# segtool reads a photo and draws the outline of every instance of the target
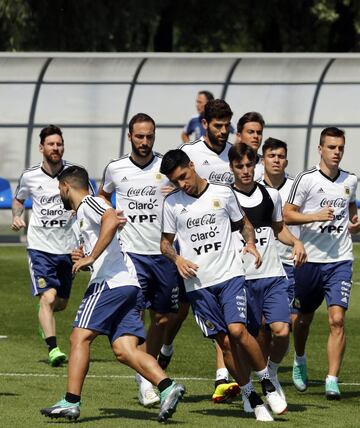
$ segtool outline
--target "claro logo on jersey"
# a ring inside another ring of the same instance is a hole
[[[127,192],[127,196],[131,197],[136,196],[152,196],[156,194],[156,192],[157,186],[146,186],[142,188],[132,188],[134,187],[129,188]]]
[[[331,199],[323,198],[320,203],[320,207],[324,207],[345,208],[347,204],[347,199],[341,198]]]
[[[221,183],[232,183],[233,181],[233,175],[231,172],[217,173],[214,171],[212,171],[209,176],[209,181],[211,181]]]

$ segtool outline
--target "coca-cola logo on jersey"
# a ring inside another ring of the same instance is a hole
[[[324,207],[345,208],[347,204],[347,200],[343,198],[330,199],[324,198],[323,198],[320,203],[320,207]]]
[[[134,187],[129,188],[127,192],[127,196],[131,197],[134,196],[148,196],[155,195],[156,193],[157,186],[146,186],[143,188],[132,188]]]
[[[194,227],[198,227],[204,225],[215,224],[216,219],[215,214],[206,214],[201,217],[195,218],[188,218],[187,223],[187,227],[190,229]]]
[[[209,181],[225,183],[232,183],[233,181],[233,175],[231,172],[217,173],[213,171],[212,171],[209,176]]]
[[[62,201],[60,195],[54,195],[52,196],[42,196],[40,199],[40,203],[41,205],[52,204],[62,204]]]

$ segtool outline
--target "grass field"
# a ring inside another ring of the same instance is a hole
[[[46,348],[37,333],[35,299],[31,298],[25,248],[20,246],[2,246],[0,250],[1,279],[0,286],[0,335],[8,335],[7,339],[0,340],[0,426],[5,428],[64,427],[71,423],[46,419],[39,412],[39,408],[53,404],[65,393],[66,379],[66,367],[52,368],[47,364]],[[360,427],[360,417],[358,413],[360,393],[359,350],[360,342],[359,331],[360,311],[360,262],[355,262],[354,284],[350,309],[347,318],[347,331],[348,343],[341,376],[342,401],[338,402],[325,401],[323,383],[326,373],[326,343],[328,332],[326,312],[324,306],[319,310],[313,325],[307,351],[311,384],[307,392],[301,395],[296,392],[291,383],[291,365],[293,352],[286,358],[280,371],[280,379],[284,387],[290,411],[269,426],[314,427],[321,426],[334,427]],[[260,424],[241,410],[241,401],[237,400],[230,404],[215,405],[209,400],[213,390],[213,380],[215,365],[214,350],[210,341],[203,339],[200,330],[190,315],[176,341],[174,357],[169,369],[170,376],[183,382],[187,388],[187,393],[169,425],[181,427],[224,427],[245,426],[250,428]],[[138,405],[136,387],[132,370],[116,362],[105,338],[101,337],[95,341],[92,351],[92,362],[83,392],[80,425],[85,428],[158,426],[156,419],[158,409],[145,409]],[[87,273],[81,273],[75,282],[72,297],[67,311],[57,314],[58,342],[62,349],[69,352],[68,338],[74,316],[87,282]],[[360,254],[360,246],[355,244],[355,253],[358,261]]]

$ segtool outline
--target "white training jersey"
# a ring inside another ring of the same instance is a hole
[[[239,222],[243,217],[243,213],[231,188],[225,185],[209,183],[204,191],[197,197],[191,196],[179,189],[166,196],[164,203],[162,232],[176,235],[179,243],[181,256],[199,266],[195,277],[184,280],[187,292],[211,286],[244,274],[240,252],[235,246],[231,231],[231,222]]]
[[[93,264],[91,276],[89,283],[100,282],[106,281],[110,288],[132,285],[140,287],[136,274],[135,268],[129,256],[122,252],[120,243],[115,234],[115,236],[103,252]],[[77,221],[80,234],[80,241],[83,246],[85,256],[90,255],[96,244],[99,236],[101,225],[101,220],[106,210],[112,209],[102,198],[86,195],[83,199],[76,212]]]
[[[276,241],[279,255],[281,260],[283,264],[292,265],[294,264],[292,253],[293,248],[290,246],[284,244],[278,240]],[[283,208],[287,200],[295,178],[290,177],[286,175],[284,181],[277,189],[280,193],[282,204]],[[299,226],[295,225],[287,225],[288,228],[293,235],[297,238],[299,238],[300,232]],[[271,187],[265,180],[263,176],[259,182],[267,187]]]
[[[171,184],[166,176],[160,173],[160,167],[163,156],[155,152],[150,162],[143,166],[138,165],[134,162],[129,154],[117,160],[110,162],[105,169],[103,180],[103,190],[107,193],[116,192],[116,209],[123,210],[128,220],[120,235],[121,240],[124,251],[140,254],[150,255],[161,254],[160,248],[162,207],[164,197],[161,192],[161,188]]]
[[[262,156],[258,155],[257,154],[257,159],[254,172],[254,181],[256,181],[260,182],[261,178],[262,179],[264,172],[264,166],[262,162]]]
[[[233,187],[236,196],[241,206],[247,217],[254,227],[256,240],[256,247],[262,258],[262,263],[260,267],[256,268],[253,254],[247,253],[242,256],[247,279],[255,279],[282,276],[286,276],[277,250],[277,246],[272,226],[272,222],[279,222],[283,220],[282,211],[281,198],[279,192],[275,189],[266,187],[260,184],[256,183],[254,189],[249,193],[242,192]],[[234,232],[234,238],[240,247],[245,246],[246,242],[238,232]]]
[[[355,201],[356,196],[357,178],[354,174],[351,174],[340,169],[337,176],[333,179],[325,175],[320,169],[319,165],[297,175],[288,198],[288,202],[299,207],[299,212],[306,214],[318,212],[325,207],[330,207],[334,208],[334,216],[333,220],[324,222],[314,222],[300,225],[300,239],[304,244],[308,257],[308,262],[314,262],[325,263],[346,260],[353,260],[352,249],[352,242],[350,234],[348,230],[349,216],[349,204]]]
[[[185,152],[189,156],[190,160],[194,163],[196,172],[200,177],[204,178],[213,183],[231,184],[234,181],[233,174],[230,170],[229,164],[228,153],[232,145],[229,141],[226,143],[221,153],[217,153],[208,146],[204,139],[198,139],[193,142],[181,145],[179,148]]]
[[[21,176],[15,194],[15,198],[22,201],[32,197],[32,213],[27,231],[28,248],[42,251],[54,254],[69,254],[77,245],[75,236],[72,229],[72,225],[74,218],[73,213],[64,209],[62,201],[59,194],[58,181],[57,177],[64,169],[73,165],[63,160],[63,166],[59,172],[54,176],[49,175],[43,168],[41,163],[31,168],[25,170]]]

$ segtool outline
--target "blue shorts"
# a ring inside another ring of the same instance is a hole
[[[263,278],[250,280],[246,280],[245,285],[247,294],[248,322],[247,326],[250,333],[255,337],[257,336],[264,316],[266,324],[271,324],[275,322],[281,322],[290,323],[290,312],[287,293],[288,285],[286,277],[270,277],[268,278]]]
[[[234,323],[239,323],[246,324],[247,320],[247,299],[244,284],[245,280],[245,276],[239,276],[215,285],[205,288],[189,292],[188,296],[197,323],[201,329],[205,337],[214,338],[220,332],[228,333],[228,325]]]
[[[138,336],[140,343],[143,343],[145,339],[145,332],[143,323],[140,314],[140,309],[138,305],[138,296],[141,291],[137,286],[122,286],[114,288],[110,288],[105,280],[104,282],[90,284],[86,292],[77,312],[73,327],[82,328],[98,332],[108,336],[110,343],[124,335]]]
[[[68,254],[61,255],[48,253],[40,250],[28,249],[28,260],[32,286],[32,295],[35,296],[39,295],[50,289],[56,289],[58,297],[68,299],[70,295],[72,283],[72,265],[71,256]]]
[[[288,287],[287,289],[289,306],[291,314],[295,314],[299,312],[298,311],[293,305],[295,296],[295,269],[294,265],[287,264],[283,263],[283,267],[286,273],[287,277],[287,281]]]
[[[143,309],[150,308],[156,312],[161,313],[178,312],[179,287],[178,283],[179,279],[178,271],[175,264],[162,255],[143,255],[132,253],[128,253],[134,264],[139,282],[141,286],[143,294]]]
[[[295,294],[294,307],[303,313],[312,313],[321,305],[325,297],[327,307],[335,305],[347,309],[349,304],[350,293],[352,285],[352,260],[329,263],[316,263],[308,262],[295,271]]]

